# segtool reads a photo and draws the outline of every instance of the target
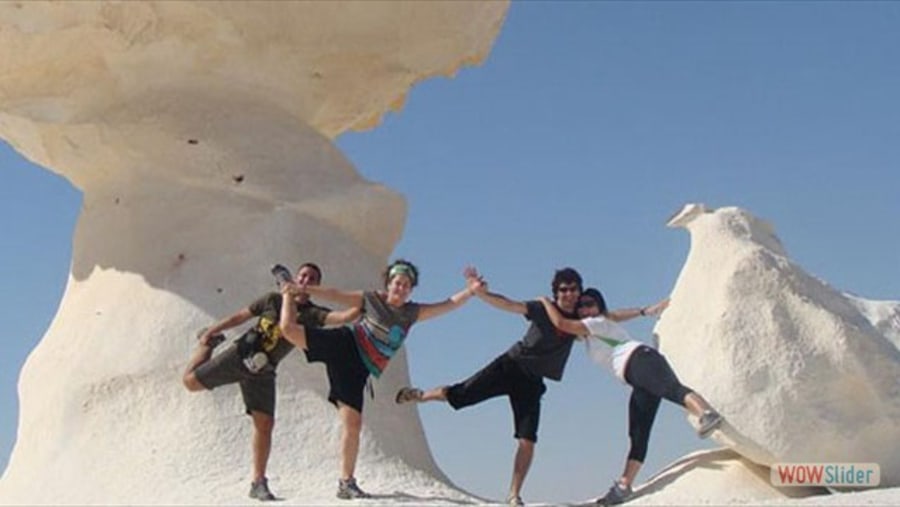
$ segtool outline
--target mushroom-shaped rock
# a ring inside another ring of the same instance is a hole
[[[682,380],[704,394],[724,415],[739,436],[747,457],[769,466],[772,459],[782,462],[864,462],[880,464],[882,486],[900,485],[900,359],[900,352],[884,330],[898,328],[889,323],[895,303],[875,303],[848,296],[809,274],[789,258],[770,224],[739,208],[708,209],[700,205],[690,205],[670,220],[670,225],[687,228],[691,238],[690,251],[672,293],[670,305],[655,327],[662,348]],[[869,308],[869,316],[859,308]]]
[[[207,395],[190,395],[179,382],[199,328],[242,308],[273,287],[267,268],[274,262],[318,262],[329,286],[377,289],[380,271],[401,234],[406,206],[400,195],[363,179],[330,140],[343,131],[373,127],[386,112],[399,107],[412,84],[431,75],[451,75],[462,65],[482,62],[503,23],[507,2],[8,2],[0,3],[0,136],[28,158],[60,174],[83,191],[83,208],[75,233],[71,273],[57,315],[24,366],[19,380],[20,414],[17,442],[0,483],[0,503],[205,503],[244,499],[248,482],[250,426],[236,389],[217,389]],[[324,371],[293,353],[279,366],[276,441],[269,468],[278,491],[295,501],[321,503],[333,500],[340,428],[329,402]],[[432,459],[415,409],[395,407],[387,394],[409,378],[402,352],[377,383],[375,399],[366,400],[359,478],[387,489],[450,498],[471,498],[450,485]]]

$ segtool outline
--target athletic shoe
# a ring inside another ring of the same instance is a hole
[[[525,504],[521,497],[517,495],[512,495],[507,498],[507,504],[511,507],[524,507]]]
[[[706,410],[700,417],[698,422],[699,426],[697,430],[698,436],[702,439],[709,437],[712,432],[721,426],[723,418],[719,413],[714,410]]]
[[[633,493],[631,486],[622,486],[618,481],[614,481],[613,485],[609,489],[605,496],[596,500],[597,504],[606,506],[619,504],[623,503],[631,497]]]
[[[267,482],[267,478],[263,478],[258,481],[251,483],[251,488],[249,493],[249,497],[262,501],[269,501],[276,500],[276,498],[268,488]]]
[[[359,499],[372,498],[369,494],[360,489],[357,484],[355,478],[352,477],[346,480],[339,478],[339,485],[336,497],[342,499]]]
[[[414,401],[418,402],[422,401],[423,391],[420,389],[412,387],[404,387],[397,391],[395,398],[395,402],[398,404],[402,404]]]
[[[209,337],[206,342],[202,342],[202,338],[205,332],[208,328],[204,327],[197,334],[197,338],[199,342],[203,345],[207,346],[211,349],[214,349],[226,340],[225,334],[221,333],[216,334]]]

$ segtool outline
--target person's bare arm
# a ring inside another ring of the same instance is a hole
[[[418,321],[424,321],[444,314],[460,307],[472,297],[481,288],[484,283],[477,271],[474,267],[468,267],[464,270],[464,274],[466,281],[466,288],[453,295],[444,301],[437,303],[420,304]]]
[[[620,322],[643,316],[657,316],[663,312],[667,307],[670,299],[666,298],[654,304],[639,308],[627,308],[608,311],[606,317],[610,320],[616,322]]]
[[[555,327],[567,333],[581,337],[591,334],[588,329],[581,320],[571,319],[564,316],[550,299],[546,297],[538,298],[544,307],[551,321]]]
[[[231,315],[217,322],[213,325],[207,328],[199,338],[200,342],[204,344],[208,343],[209,337],[223,332],[240,325],[254,317],[248,306]]]
[[[527,315],[527,305],[523,302],[510,299],[503,295],[489,291],[487,282],[479,275],[480,284],[476,291],[476,295],[481,299],[492,306],[502,310],[523,315]]]
[[[353,307],[342,310],[338,310],[327,312],[324,322],[324,326],[335,326],[352,322],[358,319],[362,312],[360,307]]]
[[[510,299],[503,295],[487,291],[479,295],[479,298],[494,307],[506,311],[523,315],[527,314],[527,305],[523,302]]]

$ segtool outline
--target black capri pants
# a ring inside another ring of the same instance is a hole
[[[644,345],[637,348],[629,358],[625,373],[625,381],[633,387],[629,403],[629,429],[630,447],[628,459],[643,463],[646,456],[651,430],[662,398],[684,407],[684,397],[694,391],[681,384],[665,358],[653,348]]]

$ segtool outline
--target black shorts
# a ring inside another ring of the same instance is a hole
[[[497,396],[508,395],[513,412],[515,428],[514,438],[524,439],[536,442],[540,416],[540,404],[541,398],[546,389],[542,378],[526,373],[518,363],[504,353],[466,380],[448,387],[446,395],[448,403],[455,409],[460,409]]]
[[[240,355],[236,343],[232,343],[221,352],[196,368],[194,373],[198,381],[205,387],[210,390],[220,386],[235,383],[239,383],[240,388],[247,414],[257,411],[274,417],[275,409],[275,377],[274,370],[269,370],[256,374],[252,373],[246,368]]]
[[[305,352],[308,362],[320,362],[325,363],[330,386],[328,400],[336,405],[340,402],[351,407],[357,411],[362,413],[365,384],[370,373],[361,359],[352,331],[346,327],[325,329],[306,329],[307,350]]]

